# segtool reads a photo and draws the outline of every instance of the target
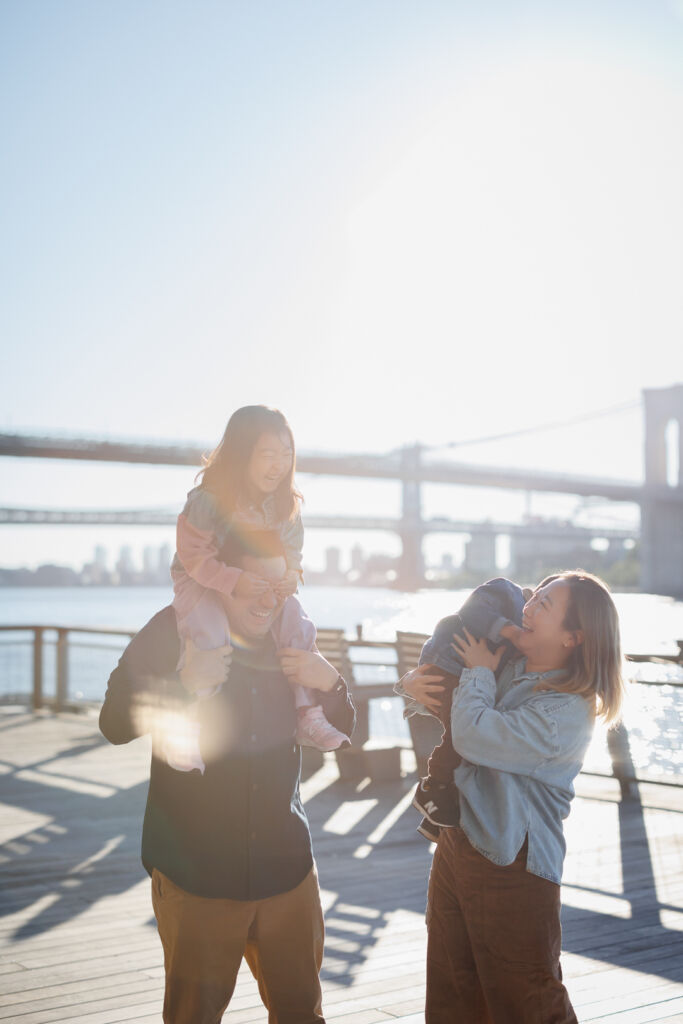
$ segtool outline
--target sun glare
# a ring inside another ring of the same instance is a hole
[[[647,365],[641,365],[644,339],[677,334],[681,319],[674,277],[682,272],[680,246],[683,217],[680,176],[683,172],[683,99],[664,82],[627,68],[533,59],[479,75],[442,107],[426,134],[354,212],[349,225],[351,272],[347,309],[349,336],[366,338],[369,345],[418,346],[426,336],[444,352],[439,372],[456,382],[469,354],[487,354],[487,368],[498,367],[501,388],[507,388],[523,354],[526,384],[548,373],[548,338],[556,350],[573,356],[556,369],[582,380],[587,359],[603,401],[623,394],[624,381],[613,381],[614,347],[641,383],[648,381]]]

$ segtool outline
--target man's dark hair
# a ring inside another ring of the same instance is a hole
[[[228,566],[240,567],[242,560],[245,556],[256,558],[271,558],[285,555],[285,549],[280,535],[277,531],[265,530],[241,529],[234,524],[217,557]]]

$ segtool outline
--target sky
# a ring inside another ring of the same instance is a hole
[[[0,337],[5,371],[0,431],[195,441],[215,446],[233,409],[253,402],[279,406],[292,424],[299,450],[384,452],[415,441],[434,447],[435,456],[634,479],[642,475],[642,390],[683,380],[683,0],[420,1],[386,0],[222,0],[0,0],[0,216]],[[181,508],[192,472],[2,459],[0,506]],[[142,544],[162,537],[150,531],[1,528],[0,565],[83,560],[97,542]],[[398,486],[301,479],[309,511],[397,511]],[[426,514],[515,515],[522,498],[438,488],[425,494]],[[496,443],[471,444],[478,439],[558,422],[567,424]]]

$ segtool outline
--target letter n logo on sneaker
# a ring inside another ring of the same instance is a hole
[[[433,801],[426,801],[424,805],[424,809],[428,814],[432,814],[437,811],[438,807]]]

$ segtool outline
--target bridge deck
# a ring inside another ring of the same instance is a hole
[[[2,916],[0,923],[0,1020],[31,1024],[107,1024],[124,1021],[146,1024],[159,1021],[163,982],[161,951],[151,914],[148,883],[138,859],[141,818],[145,799],[148,750],[144,741],[114,749],[101,740],[93,717],[5,711],[0,715],[2,794],[0,813]],[[568,830],[564,925],[564,973],[581,1022],[683,1022],[683,790],[641,786],[641,800],[620,805],[615,783],[582,777]],[[423,913],[431,847],[415,833],[416,814],[409,804],[414,777],[386,784],[339,782],[333,761],[306,779],[304,793],[312,826],[328,921],[324,978],[326,1020],[343,1024],[370,1024],[387,1021],[415,1024],[423,1020],[425,931]],[[228,1016],[234,1024],[266,1021],[253,980],[243,970]]]
[[[631,481],[580,476],[563,472],[495,467],[451,460],[445,461],[423,456],[430,451],[415,445],[385,454],[297,452],[297,468],[299,473],[422,482],[459,484],[508,489],[533,490],[603,497],[619,501],[640,501],[655,489]],[[201,466],[203,454],[213,446],[190,443],[142,442],[0,433],[0,456],[127,463],[132,464]],[[683,503],[683,493],[666,488],[668,500]]]

